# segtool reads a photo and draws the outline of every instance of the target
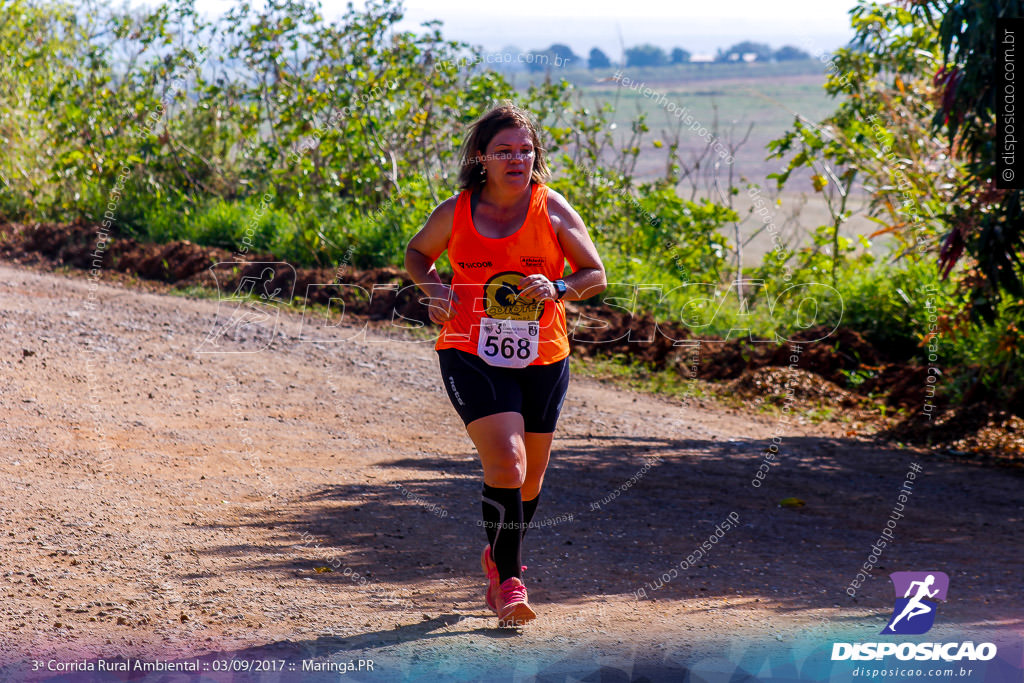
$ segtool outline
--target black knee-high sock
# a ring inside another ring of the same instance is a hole
[[[523,506],[520,489],[493,488],[485,484],[482,493],[482,502],[483,518],[491,541],[492,555],[502,582],[511,577],[521,578],[521,531],[523,523]],[[494,535],[490,536],[493,529]]]
[[[524,536],[535,514],[539,500],[539,492],[536,497],[529,501],[525,500],[523,502],[523,524],[522,535]]]

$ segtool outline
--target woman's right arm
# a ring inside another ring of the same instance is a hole
[[[433,301],[428,303],[430,319],[436,323],[442,323],[455,316],[455,312],[449,305],[449,299],[459,300],[449,286],[443,284],[433,264],[447,248],[453,225],[456,196],[444,201],[433,211],[422,229],[413,236],[406,249],[404,265],[414,283]]]

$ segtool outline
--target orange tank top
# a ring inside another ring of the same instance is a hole
[[[458,194],[451,235],[446,249],[453,271],[452,286],[460,301],[454,305],[456,316],[445,323],[434,349],[455,348],[477,355],[482,318],[540,321],[538,356],[529,365],[546,365],[562,360],[570,353],[563,301],[547,300],[528,302],[515,300],[520,279],[530,274],[542,274],[552,281],[563,277],[566,258],[557,239],[547,209],[548,189],[544,184],[532,183],[529,209],[523,225],[515,232],[503,238],[489,238],[480,234],[473,223],[469,190]]]

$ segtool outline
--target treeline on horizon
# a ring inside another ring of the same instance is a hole
[[[459,147],[470,123],[498,102],[511,98],[538,117],[554,174],[551,183],[582,215],[604,257],[611,283],[660,283],[662,291],[625,287],[608,295],[637,296],[636,310],[683,322],[697,335],[792,338],[797,330],[833,322],[858,331],[895,361],[941,365],[937,393],[952,406],[984,395],[1024,415],[1024,297],[1003,265],[1015,242],[992,250],[992,235],[1013,237],[1013,194],[993,193],[973,137],[992,134],[983,126],[971,126],[978,112],[947,113],[954,102],[979,102],[967,86],[986,81],[950,78],[949,73],[972,73],[969,56],[950,67],[943,31],[989,30],[982,19],[948,28],[931,1],[907,8],[861,0],[850,13],[859,44],[838,49],[827,64],[826,91],[837,98],[836,112],[816,123],[795,117],[791,129],[764,150],[782,169],[766,179],[746,178],[713,149],[733,144],[730,133],[706,123],[701,171],[720,190],[719,201],[685,199],[678,190],[694,167],[685,157],[695,138],[685,120],[653,131],[643,114],[617,129],[611,102],[595,104],[551,68],[547,78],[518,90],[468,45],[446,39],[437,21],[418,33],[396,29],[402,10],[394,0],[373,0],[336,22],[325,21],[317,4],[295,0],[272,0],[260,9],[242,1],[216,21],[199,16],[191,0],[172,0],[146,8],[126,9],[94,0],[85,9],[69,1],[11,0],[0,5],[0,52],[18,57],[0,64],[0,221],[110,222],[112,237],[158,242],[186,239],[242,255],[263,254],[311,268],[401,266],[405,245],[436,204],[456,191]],[[800,244],[782,236],[775,198],[799,173],[806,173],[832,216],[824,225],[806,225],[810,236]],[[754,266],[740,259],[743,242],[766,231],[774,247]],[[879,226],[875,234],[847,238],[840,229],[855,211],[864,211]],[[633,173],[640,155],[664,158],[664,175],[639,183]],[[832,295],[778,307],[803,284]],[[891,251],[877,258],[867,247],[879,234],[891,237]],[[871,202],[864,210],[848,201],[853,187],[863,188]],[[853,388],[878,369],[860,368],[847,376]],[[696,283],[707,283],[707,297],[680,299]],[[734,201],[745,193],[757,211],[741,215]],[[765,286],[733,287],[736,280],[762,282]]]
[[[675,47],[668,51],[657,45],[646,43],[626,48],[621,59],[615,62],[603,51],[597,47],[591,48],[586,59],[578,55],[566,44],[555,43],[545,49],[521,51],[513,47],[487,54],[492,56],[511,54],[524,54],[527,59],[517,59],[516,63],[520,64],[528,71],[536,73],[544,72],[553,66],[582,67],[592,70],[611,68],[615,66],[634,67],[659,67],[695,63],[726,63],[730,64],[756,62],[760,63],[806,61],[815,59],[810,53],[796,46],[787,45],[775,50],[768,44],[751,41],[742,41],[724,49],[719,48],[714,56],[697,56],[682,47]],[[493,60],[497,64],[501,64],[503,60]]]

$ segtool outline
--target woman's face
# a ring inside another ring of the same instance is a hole
[[[507,128],[498,132],[487,145],[487,149],[480,153],[483,157],[483,164],[486,171],[487,183],[510,190],[521,190],[529,186],[532,174],[535,151],[530,132],[523,128]]]

